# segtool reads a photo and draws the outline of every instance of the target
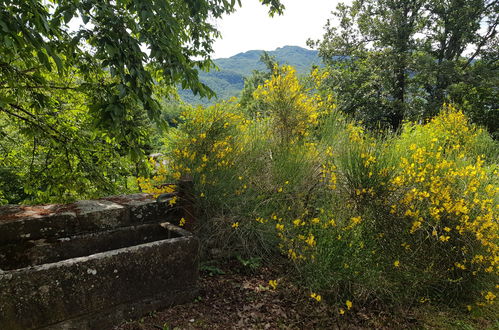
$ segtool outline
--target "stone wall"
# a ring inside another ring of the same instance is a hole
[[[149,194],[123,195],[98,200],[82,201],[66,205],[10,206],[0,207],[0,329],[105,329],[124,320],[142,315],[155,309],[188,301],[197,295],[198,259],[198,241],[192,234],[175,226],[182,217],[193,217],[185,198],[172,207],[168,202],[158,204]]]
[[[177,204],[170,208],[168,203],[157,203],[149,194],[135,194],[123,196],[114,196],[97,200],[86,200],[68,204],[58,204],[27,206],[23,205],[9,205],[0,207],[0,244],[29,240],[68,236],[120,227],[170,220],[174,223],[183,215],[182,206]]]

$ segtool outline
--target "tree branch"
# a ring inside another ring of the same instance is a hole
[[[34,115],[20,106],[16,104],[9,103],[9,105],[13,108],[18,110],[26,114],[35,120],[35,121],[38,120],[37,116]],[[57,130],[57,129],[50,125],[46,123],[44,123],[46,127],[53,131],[56,135],[61,136],[65,139],[63,140],[67,140],[69,139]],[[36,125],[40,127],[42,126],[40,125]],[[58,141],[63,141],[59,139]]]
[[[39,128],[41,130],[46,134],[55,140],[61,143],[62,143],[66,142],[64,141],[57,136],[58,135],[60,135],[58,131],[49,126],[57,135],[52,134],[51,134],[45,130],[47,129],[35,121],[32,120],[28,118],[22,116],[6,109],[2,107],[0,107],[0,111],[2,111],[6,113],[11,116],[15,117],[21,120]],[[22,111],[24,112],[29,115],[31,115],[36,121],[36,117],[28,112]]]
[[[497,33],[496,28],[498,25],[499,21],[499,17],[495,20],[494,24],[490,25],[487,32],[483,38],[482,39],[476,50],[473,54],[468,60],[463,67],[463,69],[466,69],[480,52],[482,47],[487,43],[487,41],[494,37],[496,33]]]
[[[15,89],[19,88],[32,89],[49,89],[68,90],[76,90],[77,88],[78,87],[62,86],[51,85],[41,86],[35,86],[27,85],[24,85],[20,86],[0,86],[0,89]]]

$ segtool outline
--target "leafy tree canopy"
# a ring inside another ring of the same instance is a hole
[[[497,110],[497,91],[482,86],[469,85],[480,80],[475,74],[492,79],[498,75],[497,31],[499,22],[499,0],[354,0],[351,5],[340,4],[333,13],[334,19],[328,21],[323,40],[309,43],[318,47],[322,58],[328,64],[331,71],[330,87],[336,92],[340,108],[376,125],[385,123],[394,128],[398,128],[404,118],[417,119],[434,116],[445,101],[463,102],[463,86],[455,88],[454,84],[466,83],[481,100],[464,100],[485,106],[484,111]],[[472,117],[477,120],[482,114]],[[479,65],[479,71],[474,65]]]
[[[173,0],[169,1],[131,0],[102,1],[98,0],[53,0],[49,2],[40,0],[0,0],[0,84],[3,90],[0,94],[0,108],[7,113],[16,112],[15,92],[21,89],[30,91],[34,88],[50,89],[60,87],[48,85],[42,74],[43,70],[50,71],[56,69],[60,75],[66,75],[71,70],[77,69],[83,77],[75,85],[80,86],[104,71],[109,72],[112,79],[105,81],[94,81],[98,86],[84,86],[85,90],[96,87],[105,92],[95,101],[93,108],[104,124],[119,126],[130,112],[130,102],[146,111],[150,118],[159,118],[159,107],[153,96],[154,83],[160,83],[170,86],[180,82],[182,87],[191,89],[197,94],[210,96],[214,93],[198,80],[197,68],[207,70],[213,66],[210,56],[214,39],[219,36],[219,32],[210,21],[235,10],[240,0]],[[262,0],[262,4],[269,5],[271,15],[282,12],[283,7],[278,0]],[[69,25],[79,18],[82,22],[75,32],[70,32]]]
[[[127,192],[133,182],[127,179],[147,170],[142,155],[151,152],[154,144],[152,119],[159,123],[166,123],[163,106],[169,97],[175,94],[176,85],[180,84],[198,94],[210,96],[214,93],[198,80],[198,69],[208,69],[213,66],[210,56],[214,39],[220,34],[210,21],[234,11],[241,1],[233,0],[118,0],[112,1],[90,0],[0,0],[0,203],[33,203],[56,202]],[[262,0],[263,4],[269,6],[271,15],[282,12],[283,7],[277,0]]]

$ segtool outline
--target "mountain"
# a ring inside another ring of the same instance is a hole
[[[264,50],[251,50],[246,52],[237,54],[228,58],[215,59],[214,62],[219,69],[208,72],[200,71],[199,76],[201,81],[210,87],[217,95],[217,99],[202,99],[193,95],[190,90],[179,90],[179,94],[184,101],[193,104],[211,104],[223,99],[227,99],[233,96],[238,96],[244,85],[244,78],[251,75],[253,70],[266,70],[265,65],[260,62],[260,57]],[[283,64],[288,64],[295,67],[298,74],[305,74],[309,72],[312,65],[322,65],[317,51],[311,50],[296,46],[285,46],[272,51],[266,51],[269,55],[274,56],[278,63]]]

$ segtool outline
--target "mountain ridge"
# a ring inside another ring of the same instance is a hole
[[[266,70],[266,65],[259,60],[264,51],[262,50],[250,50],[245,52],[239,53],[227,58],[221,58],[212,60],[220,70],[213,70],[208,72],[200,71],[199,74],[200,80],[207,85],[217,94],[217,98],[213,98],[209,101],[206,97],[202,99],[196,96],[189,90],[179,90],[179,94],[182,100],[188,103],[195,104],[202,104],[206,105],[238,95],[244,86],[244,78],[250,76],[254,70]],[[321,61],[318,55],[318,51],[304,48],[297,46],[283,46],[267,52],[270,56],[274,56],[277,62],[281,64],[288,64],[294,66],[299,74],[304,74],[308,73],[313,65],[321,65]]]

